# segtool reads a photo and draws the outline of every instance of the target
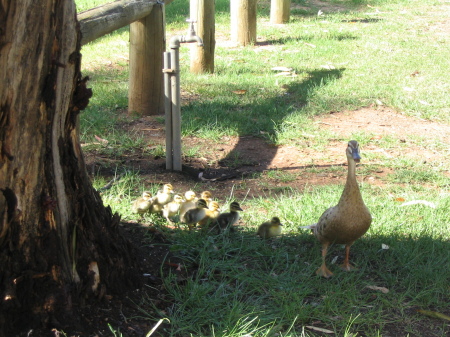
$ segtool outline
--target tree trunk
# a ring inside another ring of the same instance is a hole
[[[191,44],[190,65],[190,71],[193,73],[214,73],[214,67],[215,35],[215,0],[190,0],[190,18],[197,21],[196,28],[196,33],[203,41],[203,47],[200,47],[196,44]]]
[[[0,2],[0,234],[0,336],[22,335],[27,328],[44,326],[50,328],[67,320],[73,305],[90,295],[101,296],[108,292],[121,291],[134,270],[135,264],[128,254],[132,247],[119,235],[119,217],[103,206],[100,196],[93,188],[86,172],[78,134],[78,115],[86,106],[92,94],[80,72],[80,32],[73,0],[40,0],[38,6],[35,1],[4,0]]]
[[[291,0],[271,0],[270,21],[273,24],[279,24],[286,23],[289,21],[290,15],[290,10]]]
[[[231,0],[230,3],[231,27],[231,40],[243,46],[250,44],[254,44],[256,41],[256,27],[257,0]]]

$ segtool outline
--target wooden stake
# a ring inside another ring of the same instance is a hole
[[[204,46],[200,47],[196,44],[191,44],[190,61],[191,59],[190,68],[191,73],[214,73],[214,67],[215,35],[215,0],[190,0],[190,18],[197,22],[196,25],[196,33],[203,41]]]
[[[231,27],[231,37],[232,41],[244,46],[256,43],[256,8],[257,0],[231,0],[230,3]]]
[[[270,22],[273,24],[280,24],[288,22],[290,17],[290,10],[291,0],[271,0]]]
[[[163,78],[161,70],[163,65],[162,56],[165,49],[164,14],[164,5],[154,5],[150,14],[142,19],[130,24],[130,53],[129,70],[130,74],[129,83],[129,101],[128,112],[143,115],[155,115],[164,113]]]

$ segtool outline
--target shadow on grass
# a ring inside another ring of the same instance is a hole
[[[317,36],[311,35],[301,35],[297,37],[285,37],[277,39],[271,39],[264,41],[255,43],[256,45],[261,46],[278,45],[282,45],[297,41],[306,42],[317,39]],[[360,39],[360,37],[350,33],[346,33],[336,32],[338,33],[327,34],[326,37],[327,40],[345,41],[346,40],[355,40]]]
[[[448,265],[450,242],[425,234],[412,237],[403,232],[390,235],[378,234],[374,223],[368,234],[356,241],[351,250],[351,261],[359,269],[344,273],[338,266],[344,260],[344,249],[339,245],[330,246],[327,263],[334,276],[328,280],[314,275],[321,262],[320,245],[310,232],[293,230],[273,239],[263,240],[257,237],[254,230],[246,224],[240,224],[239,230],[229,234],[209,235],[203,232],[188,232],[180,229],[168,230],[161,226],[161,231],[169,231],[173,242],[170,254],[181,262],[182,268],[173,269],[161,276],[168,293],[166,297],[171,304],[169,318],[172,324],[167,327],[175,337],[184,328],[183,333],[197,335],[201,328],[206,336],[214,329],[216,336],[228,336],[225,331],[235,331],[240,328],[256,329],[265,325],[268,332],[276,324],[279,333],[286,333],[289,328],[292,336],[301,336],[305,325],[314,325],[334,331],[338,336],[344,336],[346,331],[367,336],[377,335],[377,331],[390,335],[444,336],[450,332],[450,327],[439,320],[417,315],[417,309],[435,310],[445,314],[450,313],[447,306],[449,269]],[[242,317],[259,317],[252,326],[240,326]],[[151,307],[152,303],[143,303],[144,309]],[[382,249],[382,244],[387,245],[390,249]],[[242,330],[240,336],[250,332]],[[148,319],[155,319],[152,314]]]
[[[276,129],[292,113],[300,114],[303,107],[308,104],[310,96],[322,87],[341,78],[345,68],[328,70],[324,69],[306,72],[307,76],[301,81],[286,86],[286,93],[282,96],[273,96],[261,100],[256,103],[242,104],[224,103],[219,100],[195,101],[183,108],[183,122],[185,128],[190,128],[190,134],[201,133],[212,124],[219,129],[224,126],[238,134],[238,141],[233,150],[228,153],[220,162],[224,166],[230,167],[247,166],[259,166],[258,170],[265,170],[277,153],[278,147],[273,145],[271,146],[266,143],[260,143],[261,148],[254,148],[256,143],[249,141],[249,137],[269,137],[272,144],[277,142]],[[214,178],[214,172],[210,172],[209,178]],[[249,88],[249,91],[256,90],[259,88]],[[222,171],[218,170],[217,174],[223,175]]]

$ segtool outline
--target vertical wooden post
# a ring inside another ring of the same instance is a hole
[[[129,101],[128,112],[144,115],[155,115],[164,113],[163,76],[161,70],[163,65],[162,56],[165,49],[164,5],[155,4],[150,14],[144,18],[130,24],[129,89]]]
[[[231,37],[232,41],[237,43],[243,46],[250,44],[254,44],[256,41],[256,8],[257,0],[230,0],[231,30]]]
[[[274,24],[280,24],[288,22],[290,17],[290,10],[291,0],[271,0],[270,22]]]
[[[197,21],[196,26],[196,34],[203,40],[204,48],[199,48],[197,44],[192,44],[190,48],[190,71],[193,73],[214,73],[214,67],[215,35],[215,0],[190,0],[190,19]]]

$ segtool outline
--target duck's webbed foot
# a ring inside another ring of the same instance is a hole
[[[350,245],[346,245],[346,251],[345,258],[343,264],[340,265],[341,269],[345,271],[357,270],[358,269],[349,263],[349,259]]]
[[[326,266],[327,265],[323,264],[316,270],[316,274],[323,277],[328,278],[329,278],[334,275],[333,274]]]

